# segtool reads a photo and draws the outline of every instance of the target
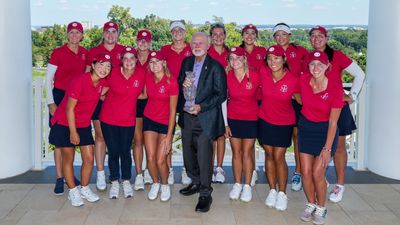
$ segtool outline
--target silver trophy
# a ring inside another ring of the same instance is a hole
[[[192,84],[188,87],[184,87],[183,90],[184,97],[187,102],[184,107],[184,110],[188,112],[189,112],[194,104],[194,101],[196,97],[196,90],[197,88],[195,84],[194,85],[195,79],[195,74],[191,71],[187,71],[185,72],[186,76],[186,79],[189,79],[191,83]]]

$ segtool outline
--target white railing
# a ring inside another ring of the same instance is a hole
[[[49,115],[45,97],[45,79],[41,77],[35,77],[33,82],[34,102],[35,146],[34,151],[34,170],[41,170],[50,165],[54,165],[53,151],[50,147],[48,140],[49,128]],[[348,165],[358,169],[364,169],[364,154],[362,142],[358,145],[360,134],[364,134],[364,128],[362,123],[360,123],[359,113],[360,109],[359,105],[365,103],[364,98],[365,95],[363,91],[360,96],[360,100],[350,106],[352,112],[356,119],[358,131],[352,135],[348,136],[346,143],[348,158]],[[181,137],[180,129],[178,128],[175,134],[173,145],[173,149],[174,153],[172,159],[173,165],[183,165],[180,135]],[[256,164],[260,166],[264,165],[264,151],[258,144],[256,147]],[[231,165],[232,158],[232,154],[229,142],[230,141],[226,140],[226,151],[224,159],[224,165]],[[286,159],[289,165],[294,165],[294,154],[288,152],[286,155]],[[76,154],[75,162],[78,166],[81,162],[80,154]],[[345,84],[345,87],[351,87],[351,84]],[[357,147],[362,147],[357,150]]]

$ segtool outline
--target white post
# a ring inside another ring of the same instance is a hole
[[[357,122],[356,120],[357,128],[357,138],[356,145],[357,143],[356,150],[356,158],[357,162],[356,169],[359,170],[366,170],[366,155],[367,141],[367,132],[368,128],[366,122],[365,122],[367,117],[368,119],[367,112],[367,107],[366,94],[368,89],[368,85],[366,84],[365,84],[359,95],[358,99],[357,116]]]
[[[37,77],[34,81],[34,90],[35,94],[34,99],[34,121],[35,133],[34,146],[35,144],[34,153],[34,164],[33,169],[36,170],[42,170],[42,161],[43,155],[42,157],[43,145],[43,123],[42,119],[43,109],[42,101],[43,95],[43,81],[42,77]]]
[[[399,161],[400,157],[399,134],[400,120],[400,69],[399,65],[400,59],[400,1],[396,0],[387,0],[383,1],[371,0],[370,4],[368,32],[368,48],[367,71],[368,97],[368,117],[366,120],[368,127],[368,167],[371,171],[380,175],[395,179],[400,179],[400,165]]]
[[[30,1],[24,0],[13,0],[11,1],[1,1],[0,6],[0,65],[1,71],[0,75],[1,79],[0,86],[0,141],[1,145],[0,152],[0,179],[17,175],[25,172],[32,168],[33,160],[32,161],[33,119],[32,84],[31,34],[30,11]]]

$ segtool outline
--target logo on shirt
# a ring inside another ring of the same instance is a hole
[[[290,58],[296,58],[297,54],[296,56],[296,52],[292,52],[289,54]]]
[[[186,51],[185,55],[186,57],[190,56],[190,51]]]
[[[280,91],[284,93],[288,92],[288,86],[286,85],[282,85],[280,89]]]
[[[262,55],[261,54],[257,54],[256,58],[258,59],[256,60],[262,60]]]
[[[139,83],[140,84],[138,80],[135,80],[133,84],[133,85],[135,88],[139,87]]]
[[[165,88],[163,84],[159,89],[159,93],[163,94],[163,92],[164,94],[166,90],[165,89]]]
[[[320,99],[327,100],[329,96],[329,95],[330,94],[326,93],[320,97],[322,98]]]
[[[86,55],[84,54],[81,55],[83,61],[87,60],[86,59]]]
[[[247,90],[251,90],[252,88],[252,84],[249,80],[246,84],[246,88]]]
[[[101,94],[103,87],[102,85],[99,85],[98,89],[98,93]]]

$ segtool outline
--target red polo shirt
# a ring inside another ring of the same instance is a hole
[[[84,73],[86,68],[86,64],[85,63],[87,55],[87,51],[84,47],[80,46],[77,54],[70,50],[66,44],[53,50],[50,58],[49,63],[58,67],[57,68],[54,78],[54,87],[65,91],[71,82],[75,77]]]
[[[267,54],[266,48],[259,46],[254,46],[253,51],[250,53],[246,51],[245,51],[249,67],[249,69],[251,69],[257,71],[259,70],[262,65],[265,65],[264,58],[265,60],[266,52]]]
[[[78,101],[74,109],[75,119],[75,124],[77,128],[84,128],[90,126],[91,122],[91,117],[95,109],[100,97],[103,88],[107,83],[105,79],[101,79],[99,83],[95,87],[91,78],[91,73],[90,72],[78,76],[72,81],[66,91],[66,94],[62,101],[58,107],[54,115],[51,120],[52,126],[56,123],[65,126],[69,126],[66,114],[67,103],[69,97]]]
[[[183,59],[187,57],[192,55],[191,49],[189,44],[187,42],[186,45],[179,54],[172,49],[172,44],[170,44],[163,46],[160,50],[162,53],[166,58],[167,66],[172,76],[173,76],[176,80],[179,75],[180,70]]]
[[[308,66],[307,58],[309,53],[308,52],[304,47],[296,45],[290,44],[288,48],[287,48],[285,52],[286,58],[292,74],[295,75],[299,76],[306,71],[307,71],[306,67]]]
[[[146,90],[148,97],[148,101],[145,108],[144,112],[144,116],[158,123],[169,125],[170,103],[170,96],[177,96],[179,92],[177,80],[171,77],[170,76],[169,83],[167,77],[165,74],[157,84],[155,81],[154,74],[147,74],[146,81]]]
[[[105,99],[103,103],[99,118],[103,122],[111,125],[124,127],[135,126],[136,118],[136,105],[137,99],[140,94],[144,88],[145,82],[145,73],[142,69],[136,68],[134,73],[127,80],[122,73],[121,68],[116,68],[108,77],[107,81],[107,85],[109,88]]]
[[[107,50],[104,46],[103,44],[98,45],[90,49],[88,55],[86,62],[87,67],[92,65],[93,58],[97,56],[98,54],[103,53],[107,53],[111,56],[112,64],[113,68],[116,68],[120,66],[121,62],[121,53],[122,51],[125,47],[124,46],[117,43],[111,51]]]
[[[259,117],[265,121],[272,124],[279,125],[291,125],[295,124],[296,120],[295,116],[295,112],[292,105],[292,96],[296,93],[300,93],[299,79],[296,75],[292,75],[290,71],[286,71],[284,76],[277,82],[273,81],[272,72],[265,67],[261,67],[260,71],[262,91],[262,103],[260,108]]]
[[[338,50],[334,50],[334,53],[332,61],[329,63],[331,64],[331,68],[328,69],[327,73],[327,77],[331,79],[339,85],[342,86],[342,74],[343,70],[349,66],[353,61],[346,55],[342,52]]]
[[[229,52],[224,48],[224,51],[220,54],[216,51],[213,45],[212,44],[208,51],[208,53],[213,59],[217,61],[222,65],[224,69],[228,66],[228,62],[227,57]]]
[[[233,70],[230,70],[227,75],[228,99],[227,111],[227,115],[229,119],[242,120],[250,120],[254,121],[258,119],[258,106],[256,98],[256,92],[260,84],[260,78],[258,73],[254,71],[250,70],[248,78],[246,74],[240,82],[235,75]]]
[[[301,89],[302,107],[301,114],[309,120],[315,122],[325,122],[329,120],[331,109],[335,108],[339,109],[343,107],[343,99],[342,94],[343,90],[341,85],[339,85],[331,79],[329,79],[327,89],[321,92],[317,93],[313,93],[310,83],[312,76],[311,74],[305,74],[301,76]]]

